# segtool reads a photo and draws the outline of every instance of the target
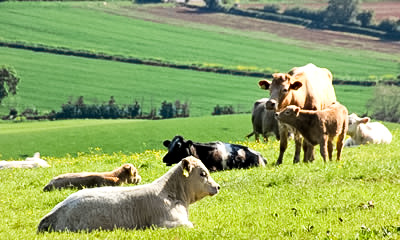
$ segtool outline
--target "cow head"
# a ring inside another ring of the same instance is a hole
[[[369,122],[370,120],[370,118],[368,117],[361,118],[359,117],[354,113],[348,116],[349,125],[347,134],[348,133],[350,136],[354,136],[356,133],[357,129],[360,124],[365,124]]]
[[[137,184],[141,181],[141,177],[138,173],[138,170],[131,164],[127,164],[129,163],[125,164],[120,167],[120,174],[117,176],[121,179],[126,183],[131,184]]]
[[[288,105],[284,110],[280,112],[276,112],[275,116],[278,121],[289,124],[293,123],[296,119],[296,117],[298,117],[300,110],[300,108],[296,106],[292,105]]]
[[[192,155],[191,150],[191,148],[193,144],[194,143],[190,140],[185,141],[183,137],[181,136],[176,136],[171,140],[173,141],[167,140],[166,139],[163,143],[164,146],[168,148],[168,153],[164,156],[163,161],[167,166],[171,166],[171,165],[179,162],[184,158],[188,156]]]
[[[192,203],[210,195],[211,196],[217,194],[220,188],[219,184],[216,183],[212,178],[208,170],[202,162],[202,161],[192,156],[184,158],[181,162],[182,172],[183,179],[186,184],[186,190],[188,193],[190,203]]]
[[[295,90],[299,89],[302,85],[302,83],[298,81],[296,81],[292,83],[291,80],[292,79],[291,75],[284,73],[274,73],[273,76],[273,80],[269,81],[265,79],[259,81],[259,85],[262,89],[271,91],[270,92],[270,97],[269,101],[266,102],[266,108],[269,110],[276,110],[278,109],[278,105],[280,105],[284,99],[289,93],[291,90]]]

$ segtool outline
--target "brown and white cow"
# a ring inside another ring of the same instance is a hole
[[[348,133],[351,137],[345,141],[345,147],[358,145],[370,143],[368,144],[387,144],[391,143],[392,139],[392,135],[388,129],[382,124],[378,122],[371,122],[371,118],[367,117],[360,118],[354,113],[348,116],[349,122],[349,126]]]
[[[141,177],[138,173],[137,169],[131,164],[126,163],[110,172],[91,172],[69,173],[63,174],[58,176],[54,178],[44,187],[43,191],[50,191],[55,189],[70,188],[79,188],[77,189],[105,186],[116,186],[124,184],[137,184],[141,181]]]
[[[302,109],[311,110],[319,110],[324,109],[336,101],[336,97],[332,82],[332,73],[327,69],[318,67],[313,64],[308,64],[301,67],[295,67],[287,73],[274,73],[272,81],[264,80],[259,81],[259,86],[263,89],[270,91],[270,100],[266,103],[267,109],[272,109],[279,112],[289,105],[296,105]],[[288,134],[290,127],[286,124],[280,124],[280,153],[276,164],[281,164],[283,159],[284,152],[286,151],[288,139]],[[305,162],[314,160],[313,147],[310,143],[304,142],[303,145],[303,149],[305,152],[304,157]],[[301,147],[301,137],[299,133],[295,132],[295,140],[296,148],[293,162],[295,163],[299,162]]]
[[[179,160],[188,156],[193,156],[201,160],[210,171],[225,170],[235,168],[248,168],[254,166],[263,166],[267,163],[260,153],[245,146],[236,144],[224,143],[219,141],[207,143],[199,143],[188,140],[187,141],[181,136],[176,136],[171,140],[164,140],[163,145],[168,148],[167,154],[163,157],[163,161],[168,166],[179,162]]]
[[[130,187],[110,187],[90,188],[78,191],[72,194],[53,208],[50,213],[43,217],[38,226],[38,232],[51,231],[89,231],[97,229],[110,230],[117,228],[132,229],[142,229],[152,227],[159,227],[172,228],[182,226],[193,227],[193,225],[189,220],[189,205],[207,196],[211,196],[217,194],[220,187],[211,177],[207,169],[201,161],[193,157],[187,157],[161,177],[149,184]]]
[[[259,134],[261,134],[266,143],[269,135],[275,135],[278,141],[280,137],[279,134],[279,127],[278,122],[275,118],[275,110],[266,110],[266,102],[270,99],[266,98],[258,99],[254,104],[252,112],[252,121],[253,131],[245,137],[249,138],[254,135],[257,142],[259,142]]]
[[[296,128],[301,133],[305,140],[313,146],[319,144],[320,146],[320,154],[325,162],[328,154],[330,160],[332,160],[333,145],[332,142],[336,136],[337,138],[336,144],[337,154],[337,160],[340,160],[341,154],[343,148],[344,142],[348,127],[348,111],[346,107],[337,102],[322,110],[301,110],[298,106],[290,105],[281,112],[277,113],[277,119],[282,123],[288,124]]]

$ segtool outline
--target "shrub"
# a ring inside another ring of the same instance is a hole
[[[374,96],[367,104],[367,109],[372,111],[371,117],[380,120],[385,121],[396,122],[400,122],[400,88],[398,87],[380,85],[375,87],[375,91]]]
[[[233,114],[235,113],[234,109],[232,105],[224,106],[220,107],[222,106],[216,105],[214,108],[214,110],[212,114],[213,115],[218,115]]]
[[[288,8],[282,13],[285,15],[302,18],[309,19],[315,21],[322,21],[323,19],[323,11],[321,10],[316,10],[298,7],[294,7],[292,8]]]
[[[392,32],[399,31],[398,28],[400,28],[400,19],[394,18],[390,18],[382,20],[378,26],[378,28],[384,31],[388,32]]]
[[[329,0],[328,5],[324,13],[324,19],[325,23],[332,24],[349,24],[347,23],[355,22],[358,11],[359,5],[359,0]]]
[[[374,19],[375,15],[373,10],[364,10],[356,16],[356,18],[361,24],[361,26],[366,27],[372,25],[374,23]]]
[[[274,13],[278,13],[280,10],[280,6],[275,4],[268,4],[264,6],[263,10],[266,12]]]

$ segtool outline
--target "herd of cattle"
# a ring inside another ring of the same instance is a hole
[[[125,164],[111,172],[95,173],[68,173],[55,177],[44,187],[44,191],[73,187],[81,190],[72,194],[53,208],[39,223],[38,232],[49,231],[89,231],[97,229],[111,230],[115,228],[138,229],[156,226],[169,228],[181,226],[194,227],[188,218],[188,205],[208,196],[216,195],[221,187],[211,177],[209,172],[237,168],[247,168],[255,166],[265,166],[267,161],[260,153],[242,145],[219,142],[202,143],[186,140],[181,136],[176,136],[171,140],[166,140],[162,143],[168,150],[162,161],[168,166],[177,164],[161,177],[149,184],[130,187],[121,187],[122,184],[138,184],[142,179],[133,164]],[[253,108],[252,118],[253,130],[247,137],[254,135],[258,142],[260,134],[266,142],[271,134],[280,142],[280,152],[276,164],[282,164],[283,156],[287,147],[289,136],[293,135],[295,143],[294,163],[299,162],[301,148],[304,152],[304,162],[314,161],[314,146],[319,145],[322,158],[332,160],[333,150],[333,140],[336,139],[337,160],[340,160],[343,147],[369,143],[376,144],[391,142],[392,136],[389,130],[379,122],[371,123],[368,117],[361,118],[354,114],[349,115],[347,108],[337,101],[332,82],[332,75],[328,69],[320,68],[312,64],[296,67],[286,73],[273,73],[273,81],[261,80],[258,86],[270,91],[270,98],[264,98],[256,101]],[[21,161],[0,161],[0,168],[21,167],[49,167],[37,152],[34,157]],[[345,141],[346,134],[351,137]]]

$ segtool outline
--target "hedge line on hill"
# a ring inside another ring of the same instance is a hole
[[[211,72],[222,74],[228,74],[233,75],[254,77],[263,78],[272,78],[272,72],[263,72],[229,69],[218,67],[204,67],[197,65],[193,65],[177,64],[158,60],[142,59],[131,57],[118,56],[101,53],[97,53],[80,50],[72,50],[64,48],[55,48],[42,45],[29,45],[25,43],[1,42],[0,40],[0,46],[20,49],[24,49],[39,52],[43,52],[64,55],[81,57],[95,59],[99,59],[113,61],[136,64],[141,64],[153,66],[169,67],[171,68],[192,70],[196,71]],[[333,80],[333,84],[340,85],[373,86],[379,84],[400,86],[400,79],[373,81],[355,81],[335,79]]]

